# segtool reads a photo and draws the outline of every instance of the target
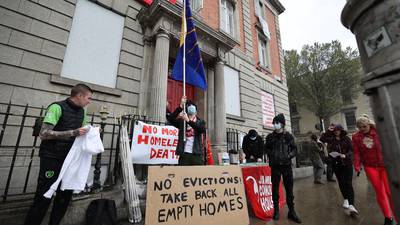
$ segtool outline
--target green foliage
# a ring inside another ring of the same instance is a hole
[[[356,98],[360,90],[361,76],[361,67],[357,50],[354,50],[349,47],[343,49],[340,42],[334,41],[330,43],[315,43],[312,45],[305,45],[299,54],[296,50],[285,51],[285,64],[287,80],[289,91],[289,101],[298,105],[306,108],[320,118],[328,119],[335,114],[340,111],[343,105]]]

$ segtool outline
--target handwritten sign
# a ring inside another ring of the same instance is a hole
[[[178,141],[178,129],[172,126],[160,126],[147,124],[139,121],[135,126],[134,129],[131,152],[132,160],[133,163],[142,164],[178,164],[178,157],[175,153],[176,148]]]
[[[261,92],[261,96],[262,112],[262,116],[263,126],[269,128],[273,128],[273,126],[272,122],[275,115],[275,109],[274,98],[272,94],[262,91]]]
[[[149,179],[147,191],[146,214],[146,225],[162,224],[169,225],[207,225],[212,224],[225,225],[244,225],[249,224],[249,220],[241,170],[239,166],[192,166],[188,167],[176,166],[166,166],[162,167],[154,166],[150,166],[148,174]]]

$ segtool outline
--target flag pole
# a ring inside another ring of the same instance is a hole
[[[186,32],[187,28],[186,13],[186,1],[188,0],[183,0],[183,20],[185,21],[183,29],[184,34],[183,49],[183,96],[186,96],[186,48],[185,50],[186,44]],[[183,140],[186,141],[186,128],[185,130],[186,125],[186,121],[184,119],[184,125]],[[183,108],[183,112],[186,113],[186,104],[184,104]]]

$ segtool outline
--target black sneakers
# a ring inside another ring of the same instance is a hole
[[[302,223],[301,219],[299,218],[294,210],[290,210],[288,213],[288,219],[289,219],[295,222],[300,224],[301,223]]]
[[[393,219],[389,218],[387,218],[385,217],[384,225],[392,225],[393,223]]]

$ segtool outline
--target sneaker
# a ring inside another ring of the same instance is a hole
[[[349,205],[348,209],[350,213],[350,216],[355,216],[359,214],[358,212],[353,205]]]
[[[317,184],[325,184],[320,180],[315,180],[314,183]]]
[[[347,199],[345,199],[342,206],[343,208],[348,209],[349,207],[349,203]]]
[[[300,223],[298,224],[302,223],[301,219],[300,219],[294,210],[290,210],[288,213],[288,219],[294,221],[296,223]]]
[[[385,220],[384,225],[392,225],[393,223],[393,219],[389,218],[385,218]]]

